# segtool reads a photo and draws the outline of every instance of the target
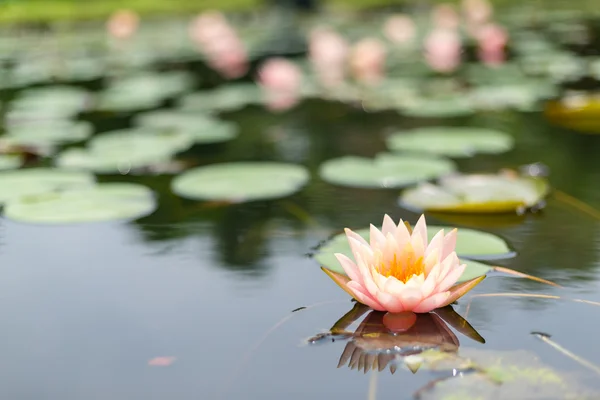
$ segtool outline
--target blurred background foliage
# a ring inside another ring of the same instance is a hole
[[[168,14],[179,15],[211,9],[219,9],[229,11],[244,11],[274,4],[302,7],[308,4],[313,4],[319,7],[349,9],[390,6],[426,6],[438,3],[458,3],[458,0],[125,0],[0,0],[0,23],[40,22],[85,20],[105,18],[115,11],[120,9],[127,8],[147,16]],[[581,12],[596,12],[600,9],[598,5],[598,0],[577,0],[573,1],[555,0],[532,0],[525,3],[519,0],[495,0],[491,2],[497,7],[508,5],[526,5],[543,9],[572,9],[575,2]]]

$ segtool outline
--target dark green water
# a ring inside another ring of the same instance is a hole
[[[274,399],[367,398],[370,375],[345,368],[335,369],[345,344],[338,342],[320,346],[305,346],[305,339],[327,329],[352,306],[347,296],[332,283],[306,255],[320,241],[347,226],[357,228],[380,222],[384,213],[414,222],[418,216],[396,206],[397,191],[345,189],[323,183],[315,173],[321,161],[342,154],[372,155],[384,149],[383,137],[390,129],[444,123],[496,127],[515,135],[516,149],[502,156],[480,156],[459,162],[462,171],[490,171],[539,161],[549,166],[552,186],[596,207],[600,206],[600,137],[575,134],[548,125],[540,115],[506,112],[481,114],[465,119],[441,121],[410,120],[393,113],[368,113],[334,104],[311,102],[282,115],[272,115],[256,106],[223,116],[240,124],[242,131],[237,141],[187,153],[202,164],[230,160],[280,160],[308,165],[314,177],[303,191],[286,199],[233,206],[211,206],[181,199],[168,192],[169,177],[126,178],[148,185],[160,193],[160,208],[152,215],[136,222],[55,226],[38,226],[2,221],[0,235],[1,268],[0,305],[2,360],[0,368],[0,396],[5,399]],[[552,197],[542,212],[520,218],[496,218],[474,225],[464,218],[449,222],[461,226],[473,226],[501,235],[519,254],[502,265],[555,281],[566,287],[561,290],[515,278],[488,277],[473,293],[517,292],[550,294],[599,301],[600,227],[597,220]],[[589,387],[599,387],[592,373],[529,334],[534,330],[549,333],[556,342],[595,363],[600,363],[600,349],[596,345],[600,310],[592,305],[526,298],[483,298],[474,301],[467,319],[487,341],[483,346],[459,335],[462,346],[498,350],[528,349],[554,368],[574,374]],[[404,399],[433,377],[425,370],[414,375],[401,369],[394,375],[384,369],[377,384],[379,399]],[[248,358],[247,354],[272,326],[296,308],[322,302],[332,303],[299,312],[272,333]],[[148,360],[163,356],[177,357],[171,367],[148,367]],[[454,309],[464,314],[465,300]],[[429,223],[447,222],[430,217]]]

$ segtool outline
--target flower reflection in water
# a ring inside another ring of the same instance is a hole
[[[460,343],[451,328],[477,342],[485,343],[485,341],[470,324],[449,306],[424,314],[414,314],[410,313],[392,314],[371,310],[362,304],[356,303],[354,308],[337,321],[328,332],[319,334],[307,340],[312,345],[332,341],[344,340],[348,341],[338,363],[338,368],[346,365],[352,369],[357,369],[366,372],[372,369],[382,371],[388,367],[393,374],[402,362],[415,374],[421,364],[412,362],[411,357],[428,350],[435,350],[447,353],[457,353]],[[369,312],[357,328],[353,331],[347,330],[350,325],[357,321],[367,312]],[[398,327],[404,323],[404,327]]]

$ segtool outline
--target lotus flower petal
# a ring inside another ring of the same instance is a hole
[[[455,252],[457,229],[446,234],[442,229],[428,244],[426,221],[424,216],[420,217],[413,230],[401,220],[397,224],[386,214],[380,231],[375,225],[370,225],[370,241],[368,242],[350,229],[345,230],[355,260],[341,254],[335,254],[347,276],[322,268],[335,282],[360,303],[379,311],[386,311],[394,313],[409,311],[417,313],[426,313],[447,305],[455,301],[483,280],[484,276],[456,285],[467,266],[460,262]]]

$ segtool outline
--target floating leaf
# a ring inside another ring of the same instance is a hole
[[[73,189],[52,193],[46,193],[24,196],[7,202],[4,208],[4,213],[7,218],[17,221],[33,223],[39,223],[58,224],[92,222],[139,218],[153,212],[156,207],[156,203],[153,192],[144,186],[130,183],[103,183],[92,187]]]
[[[514,254],[502,239],[494,235],[484,232],[462,228],[458,229],[456,249],[457,254],[461,257],[461,262],[467,264],[467,268],[458,282],[464,282],[485,274],[491,270],[491,266],[467,259],[468,258],[474,258],[484,260],[503,258],[513,256]],[[315,259],[323,266],[335,272],[344,274],[344,270],[334,255],[336,253],[342,253],[353,259],[346,235],[343,233],[334,237],[326,244],[320,247],[318,251],[315,255]],[[445,229],[446,233],[451,231],[453,227],[437,226],[427,226],[428,239],[431,240],[441,229]],[[369,241],[369,229],[363,229],[354,231]]]
[[[347,156],[329,160],[322,164],[319,169],[319,173],[322,179],[331,183],[345,186],[365,188],[398,188],[422,181],[436,178],[454,171],[456,167],[452,161],[445,159],[426,156],[400,155],[388,153],[380,153],[374,159],[352,156]]]
[[[95,179],[93,175],[86,172],[65,170],[54,168],[34,168],[0,172],[0,203],[4,203],[10,200],[17,199],[22,196],[36,195],[69,189],[89,187],[95,185]]]
[[[189,74],[182,72],[169,72],[167,73],[146,73],[138,75],[123,77],[115,79],[105,91],[101,93],[98,100],[97,109],[104,111],[120,111],[127,112],[158,107],[165,99],[184,93],[193,87],[193,79]]]
[[[180,102],[181,109],[188,111],[217,112],[218,111],[233,111],[244,107],[250,104],[258,104],[262,102],[262,93],[260,89],[256,84],[246,83],[239,83],[226,85],[210,91],[203,91],[189,94],[183,97]]]
[[[538,177],[524,177],[501,174],[461,175],[448,177],[441,179],[438,185],[427,183],[416,186],[403,192],[400,198],[400,203],[408,208],[436,212],[465,213],[504,213],[518,211],[535,206],[540,203],[549,191],[549,186],[546,180]]]
[[[0,170],[5,170],[16,169],[20,167],[24,164],[24,157],[20,155],[16,154],[0,154]]]
[[[66,168],[88,169],[100,173],[121,173],[171,161],[175,154],[189,148],[193,144],[193,139],[189,134],[182,132],[163,132],[143,128],[112,131],[98,135],[91,139],[87,148],[71,148],[60,153],[56,160],[57,165]]]
[[[418,118],[448,118],[468,116],[475,112],[474,106],[468,96],[460,95],[437,98],[415,98],[407,102],[403,102],[400,108],[401,113],[408,116]]]
[[[235,162],[210,165],[190,170],[175,178],[172,183],[172,191],[181,196],[196,200],[211,200],[237,202],[244,202],[262,199],[273,199],[287,196],[301,189],[309,181],[309,173],[304,167],[297,165],[272,162]]]
[[[82,141],[90,137],[93,132],[93,127],[90,123],[82,121],[58,120],[51,120],[47,121],[39,121],[23,122],[13,126],[8,129],[6,135],[2,138],[12,145],[33,146],[48,146],[64,144]]]
[[[501,153],[510,150],[513,146],[514,142],[511,136],[501,132],[485,128],[467,127],[440,127],[419,128],[395,133],[388,137],[387,142],[388,147],[394,151],[415,151],[455,157],[468,157],[478,153]]]
[[[212,116],[180,111],[163,111],[150,112],[142,114],[136,118],[136,124],[145,127],[160,130],[185,132],[192,136],[195,143],[201,144],[225,142],[233,139],[238,136],[238,128],[236,124],[220,120]]]
[[[19,96],[11,103],[10,110],[9,121],[13,123],[15,119],[39,119],[43,116],[51,116],[59,118],[63,118],[73,116],[89,107],[91,96],[86,90],[80,88],[67,86],[50,86],[48,87],[27,89],[21,92]]]

